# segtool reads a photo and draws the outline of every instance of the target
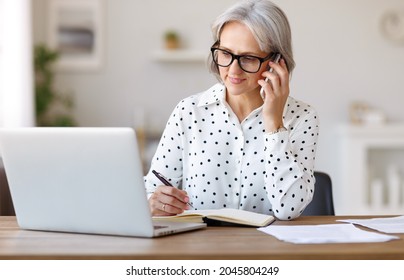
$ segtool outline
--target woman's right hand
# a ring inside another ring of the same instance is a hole
[[[180,214],[185,210],[189,209],[189,205],[187,203],[189,202],[189,198],[186,192],[177,188],[169,186],[163,186],[159,186],[149,199],[149,205],[151,212],[152,216],[166,216]]]
[[[265,98],[263,108],[263,115],[265,127],[266,132],[271,132],[283,127],[283,114],[284,108],[288,98],[290,92],[289,83],[289,78],[290,76],[284,59],[281,59],[279,63],[269,62],[270,67],[273,68],[274,72],[265,71],[262,75],[270,80],[270,83],[263,80],[259,80],[258,83],[264,88],[265,94]]]

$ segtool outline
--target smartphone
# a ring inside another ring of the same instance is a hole
[[[273,60],[274,63],[279,63],[279,62],[281,58],[281,54],[276,52],[275,57]],[[263,100],[264,98],[265,100],[264,90],[265,89],[261,88],[260,93],[260,94]],[[268,66],[267,71],[272,72],[273,72],[273,70],[269,65],[268,63]],[[267,78],[266,77],[265,82],[269,82],[269,79]]]

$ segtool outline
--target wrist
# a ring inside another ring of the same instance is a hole
[[[264,117],[264,121],[265,131],[269,133],[270,132],[275,131],[283,127],[284,127],[284,125],[282,117],[276,116],[278,117],[273,117]]]
[[[287,130],[283,125],[274,130],[268,131],[267,130],[267,134],[271,135],[274,134],[285,131],[287,131]]]

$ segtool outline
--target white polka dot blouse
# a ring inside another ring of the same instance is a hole
[[[290,220],[299,216],[311,200],[314,192],[314,166],[319,127],[319,119],[314,108],[289,96],[283,114],[284,125],[287,130],[272,134],[265,132],[262,114],[262,107],[256,109],[240,123],[225,100],[225,87],[221,84],[216,84],[205,92],[185,98],[174,109],[168,121],[157,149],[152,161],[150,170],[156,170],[165,175],[173,185],[186,191],[195,209],[236,208],[261,213],[273,215],[282,220]],[[149,197],[161,183],[150,171],[145,177],[146,190]]]

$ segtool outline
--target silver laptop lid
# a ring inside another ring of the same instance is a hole
[[[129,128],[18,128],[16,129],[0,129],[0,152],[7,174],[19,226],[26,229],[77,232],[152,237],[154,232],[144,186],[143,175],[136,138],[134,131]]]

